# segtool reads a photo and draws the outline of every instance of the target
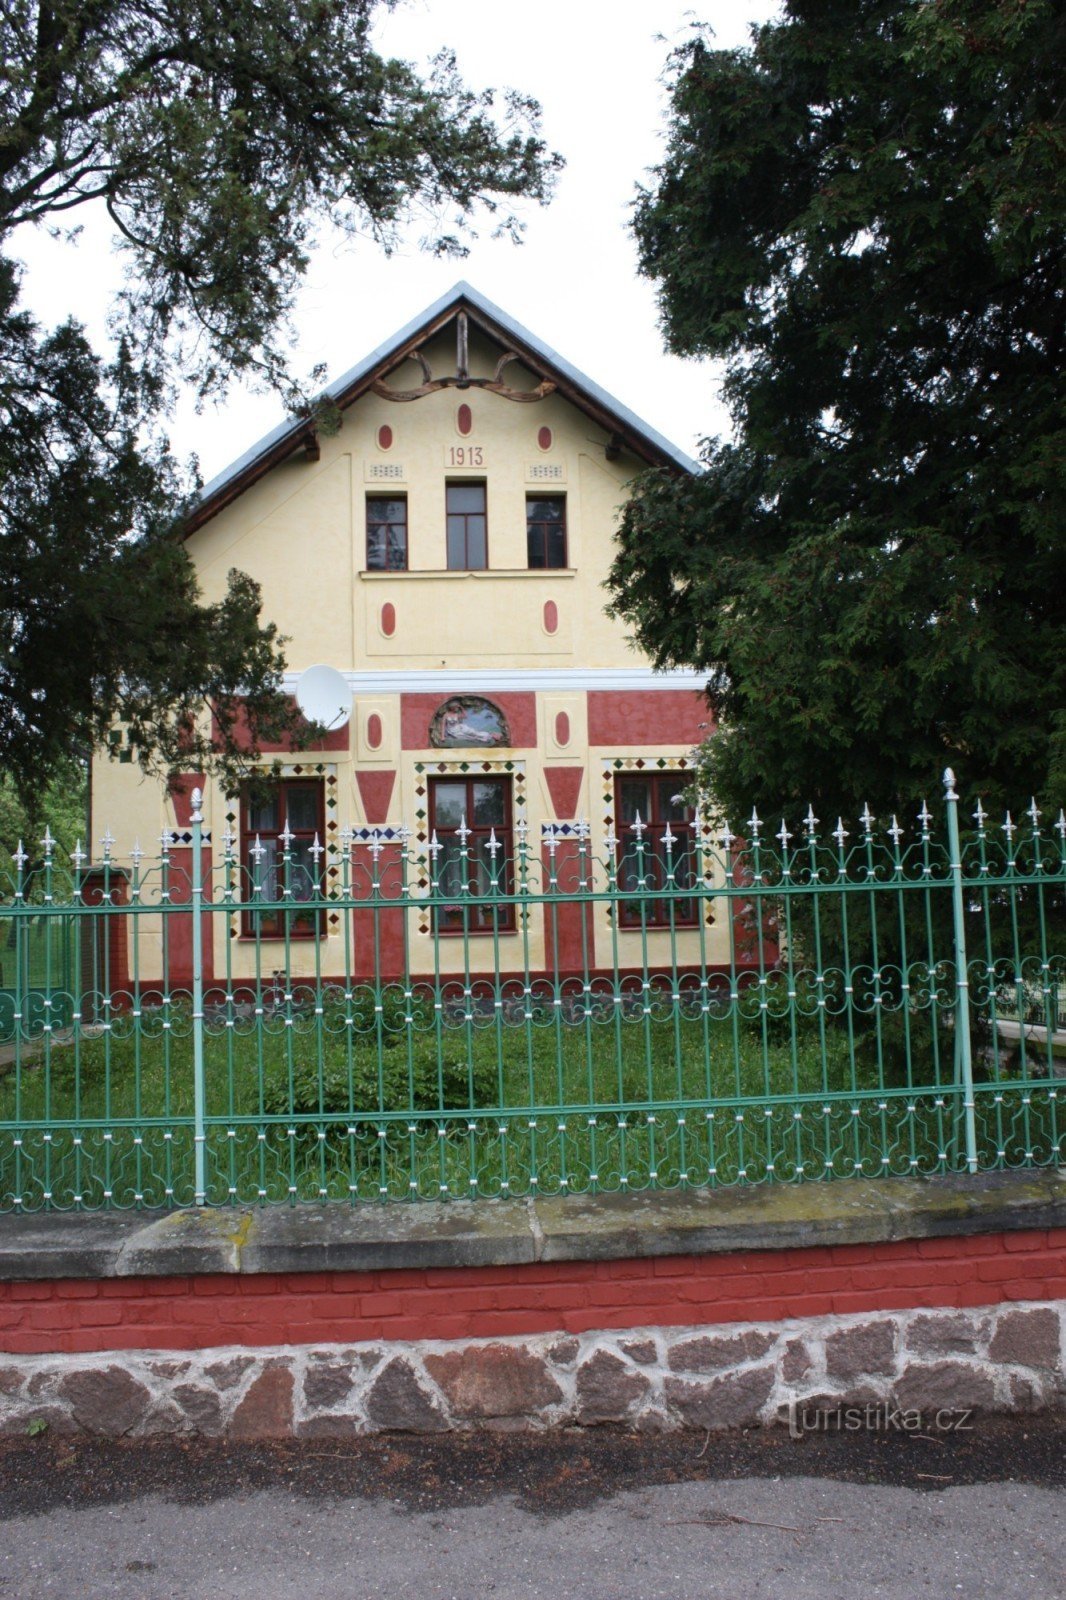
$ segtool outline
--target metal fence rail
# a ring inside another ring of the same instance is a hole
[[[20,845],[0,894],[0,1209],[155,1207],[273,1201],[453,1198],[737,1184],[1060,1164],[1065,1148],[1066,818],[1046,824],[1037,806],[994,827],[979,805],[962,836],[951,774],[942,806],[909,827],[870,815],[823,832],[814,816],[771,830],[754,815],[741,829],[681,837],[637,823],[596,851],[584,823],[550,826],[534,846],[521,826],[512,847],[460,827],[446,840],[389,827],[348,830],[301,853],[282,835],[278,859],[227,832],[214,855],[195,798],[191,823],[149,860],[137,846],[121,861],[109,833],[92,867],[78,845],[69,860],[47,833],[33,859]]]

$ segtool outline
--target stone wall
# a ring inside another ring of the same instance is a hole
[[[475,1341],[420,1341],[255,1349],[219,1348],[183,1354],[141,1352],[19,1357],[0,1367],[0,1433],[22,1433],[46,1423],[50,1432],[125,1438],[172,1432],[245,1440],[286,1437],[337,1438],[388,1430],[428,1432],[474,1428],[515,1429],[614,1424],[646,1430],[738,1428],[789,1421],[804,1426],[847,1427],[837,1408],[875,1409],[878,1426],[932,1429],[972,1424],[973,1417],[996,1411],[1028,1412],[1065,1406],[1066,1305],[1017,1304],[694,1327],[659,1327]]]

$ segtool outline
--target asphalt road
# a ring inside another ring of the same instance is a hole
[[[877,1593],[889,1600],[1058,1597],[1066,1567],[1066,1425],[1029,1422],[982,1424],[966,1441],[855,1437],[791,1441],[778,1432],[724,1440],[689,1435],[650,1440],[619,1433],[380,1440],[261,1449],[150,1442],[118,1446],[21,1441],[0,1451],[0,1600],[63,1596],[128,1600],[417,1600],[545,1597],[590,1600],[774,1600],[809,1595],[826,1600]]]

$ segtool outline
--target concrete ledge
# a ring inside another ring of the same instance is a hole
[[[0,1282],[42,1279],[356,1271],[484,1266],[769,1250],[1066,1227],[1066,1172],[1026,1171],[965,1176],[842,1181],[745,1189],[559,1197],[536,1200],[187,1210],[156,1216],[146,1213],[38,1214],[0,1217]]]

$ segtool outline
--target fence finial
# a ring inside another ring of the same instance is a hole
[[[955,787],[956,780],[954,772],[952,768],[949,767],[944,770],[943,777],[943,781],[945,789],[945,798],[949,800],[957,800],[958,796]]]
[[[202,811],[203,799],[203,791],[198,787],[194,787],[191,793],[190,801],[191,805],[190,823],[202,823],[203,819]]]

